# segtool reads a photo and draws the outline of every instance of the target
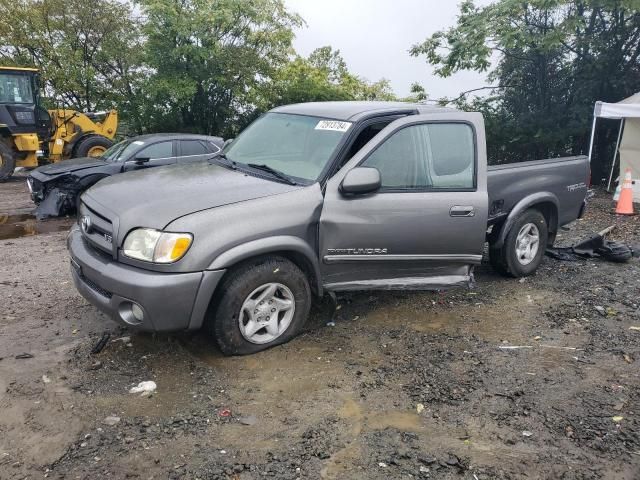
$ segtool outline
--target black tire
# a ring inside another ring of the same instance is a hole
[[[4,143],[0,141],[0,181],[4,181],[12,176],[15,168],[15,157],[14,153],[11,148]]]
[[[90,154],[92,149],[96,149],[103,148],[105,150],[109,148],[113,145],[113,142],[107,138],[97,135],[93,135],[80,139],[74,149],[73,157],[76,158],[95,156]]]
[[[217,293],[214,297],[206,323],[208,329],[225,355],[243,355],[255,353],[289,341],[300,332],[309,314],[312,298],[308,280],[300,268],[285,258],[278,256],[264,256],[245,262],[228,272],[217,289]],[[268,283],[278,283],[287,287],[292,294],[295,307],[289,326],[276,338],[268,343],[259,344],[248,341],[243,335],[240,329],[240,316],[242,305],[252,292]]]
[[[512,225],[501,248],[490,247],[490,261],[493,267],[500,273],[506,276],[517,277],[523,277],[531,275],[536,271],[542,261],[547,246],[548,238],[548,228],[546,220],[540,211],[533,209],[528,209],[519,216]],[[516,248],[517,238],[522,228],[529,224],[535,225],[538,231],[539,241],[537,252],[533,258],[529,263],[525,264],[519,259]]]

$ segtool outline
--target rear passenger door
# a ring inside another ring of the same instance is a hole
[[[174,150],[174,142],[171,140],[154,143],[143,148],[136,153],[133,158],[127,161],[125,165],[125,171],[135,170],[140,169],[153,167],[172,164],[176,163],[176,158]]]
[[[337,290],[380,288],[439,288],[470,281],[471,265],[480,263],[483,251],[487,217],[486,158],[482,116],[473,114],[448,113],[411,116],[394,121],[360,151],[327,183],[324,204],[320,222],[320,254],[323,283],[327,288]],[[349,171],[359,166],[377,168],[381,174],[382,186],[377,192],[360,195],[343,195],[340,190],[341,182]]]
[[[210,151],[212,147],[207,146],[205,142],[201,140],[194,139],[192,140],[179,140],[178,143],[179,147],[178,154],[178,163],[184,164],[185,163],[191,163],[205,160],[211,157],[215,154]]]

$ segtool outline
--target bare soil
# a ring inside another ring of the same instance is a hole
[[[392,478],[476,479],[552,478],[575,479],[639,479],[640,471],[640,260],[618,265],[595,259],[564,263],[547,257],[536,276],[521,280],[501,278],[486,265],[477,270],[477,288],[436,293],[372,292],[342,295],[335,326],[328,326],[327,304],[316,307],[306,333],[286,345],[250,357],[224,358],[205,335],[141,335],[117,327],[76,293],[70,278],[65,238],[71,218],[40,223],[26,217],[32,208],[22,177],[0,185],[0,214],[7,217],[0,229],[2,260],[0,275],[0,478],[146,478],[254,479],[263,478],[387,479]],[[597,194],[586,217],[561,232],[560,244],[566,245],[614,223],[618,226],[612,238],[640,244],[640,218],[613,216],[610,196]],[[155,381],[158,389],[148,398],[127,391],[146,379]],[[92,356],[91,349],[106,331],[112,336],[102,352]],[[108,416],[120,417],[115,426],[103,423]]]

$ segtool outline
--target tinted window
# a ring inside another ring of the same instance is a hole
[[[207,149],[204,144],[199,141],[195,140],[189,141],[181,141],[181,156],[188,156],[203,155],[209,153]]]
[[[375,150],[362,165],[378,168],[381,174],[383,188],[401,189],[450,188],[473,188],[475,176],[474,160],[475,156],[473,136],[473,131],[468,124],[424,124],[407,127],[395,133]]]
[[[136,157],[141,158],[157,159],[168,158],[173,156],[172,151],[172,141],[165,141],[167,142],[162,142],[151,145],[143,149],[136,154]]]

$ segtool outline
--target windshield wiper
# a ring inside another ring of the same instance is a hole
[[[265,164],[260,164],[248,163],[247,165],[250,167],[267,172],[291,185],[297,185],[297,182],[292,178],[284,173],[269,166]]]
[[[216,160],[219,158],[226,160],[230,164],[226,166],[228,166],[234,170],[238,169],[237,168],[237,162],[233,160],[228,157],[224,153],[221,153],[217,154],[209,160]]]

